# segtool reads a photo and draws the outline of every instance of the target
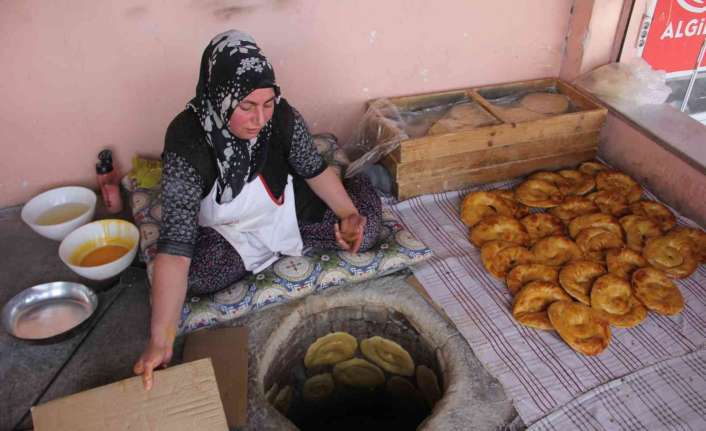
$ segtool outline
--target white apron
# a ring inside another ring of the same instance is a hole
[[[209,194],[202,200],[199,215],[199,225],[206,227],[211,227],[224,237],[242,257],[246,270],[258,273],[265,269],[282,255],[300,256],[303,245],[297,222],[292,176],[288,175],[284,192],[280,198],[281,202],[276,202],[262,176],[258,175],[253,181],[245,184],[239,194],[230,203],[222,204],[216,203],[216,183]]]

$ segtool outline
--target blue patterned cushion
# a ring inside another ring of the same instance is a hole
[[[394,272],[427,259],[431,256],[431,250],[417,240],[395,220],[390,212],[383,210],[383,225],[378,244],[371,250],[364,253],[352,254],[342,251],[331,250],[307,249],[301,257],[283,257],[266,270],[256,275],[250,276],[217,293],[188,298],[182,309],[179,333],[183,334],[202,328],[241,317],[251,312],[287,302],[330,287],[347,283],[355,283]],[[140,257],[146,263],[148,278],[152,280],[152,260],[156,254],[156,247],[161,219],[160,188],[141,188],[126,176],[122,183],[128,191],[134,219],[140,230]]]
[[[298,257],[288,256],[281,258],[265,271],[248,277],[219,292],[203,296],[197,296],[187,299],[182,309],[179,333],[183,334],[241,317],[249,313],[294,300],[336,285],[359,282],[400,270],[406,267],[425,260],[431,257],[431,250],[416,239],[394,219],[389,211],[383,211],[383,227],[378,244],[368,252],[353,254],[343,251],[312,249],[306,250],[303,256]]]

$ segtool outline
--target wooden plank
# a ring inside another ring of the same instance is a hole
[[[557,86],[560,92],[570,98],[573,103],[583,109],[592,110],[605,110],[607,113],[607,109],[595,98],[570,85],[563,81],[558,81]]]
[[[247,424],[247,407],[248,359],[248,327],[225,327],[196,331],[186,336],[183,354],[183,361],[189,362],[205,358],[211,358],[229,429],[243,427]]]
[[[554,78],[540,78],[542,79],[529,80],[512,82],[508,83],[488,85],[472,88],[483,97],[492,98],[500,97],[520,91],[545,91],[551,88],[556,87],[558,79]]]
[[[457,89],[448,91],[424,93],[415,95],[395,97],[388,98],[389,101],[398,107],[403,110],[417,110],[435,106],[454,103],[467,98],[466,90],[462,89]]]
[[[515,144],[497,148],[485,148],[456,155],[404,163],[397,163],[395,159],[391,158],[383,162],[397,181],[411,182],[425,178],[440,176],[446,176],[490,165],[496,165],[508,162],[594,149],[598,147],[599,132],[595,131],[534,141],[520,142]]]
[[[399,163],[395,157],[394,152],[388,154],[381,159],[380,162],[389,172],[393,179],[397,180],[398,174],[397,168],[399,165]]]
[[[396,183],[396,191],[398,199],[402,200],[419,195],[459,189],[469,186],[514,178],[525,175],[537,170],[549,170],[575,166],[584,161],[594,158],[597,153],[596,149],[582,151],[517,161],[485,167],[455,175],[445,177],[431,178],[415,182],[403,183]]]
[[[500,110],[490,103],[474,90],[469,90],[468,93],[469,97],[472,99],[497,119],[503,123],[510,124],[515,124],[515,123],[506,118]]]
[[[607,113],[602,110],[593,110],[566,114],[529,122],[519,123],[515,125],[505,124],[472,129],[452,134],[446,134],[402,141],[399,149],[395,152],[395,156],[401,163],[456,155],[476,150],[513,145],[518,142],[539,140],[579,133],[594,131],[599,131],[604,123]]]

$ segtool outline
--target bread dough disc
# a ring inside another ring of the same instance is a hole
[[[436,122],[429,130],[428,135],[435,135],[454,132],[499,123],[493,116],[474,104],[465,103],[454,106],[450,109],[443,118]]]
[[[502,118],[507,121],[514,123],[519,123],[523,122],[536,120],[540,119],[545,118],[545,115],[538,112],[532,111],[523,107],[519,106],[518,107],[502,108],[501,110]]]
[[[565,96],[561,94],[538,92],[526,94],[520,101],[520,103],[524,108],[537,113],[553,115],[564,113],[569,109],[569,99]]]

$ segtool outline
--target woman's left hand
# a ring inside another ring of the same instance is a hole
[[[354,213],[340,220],[341,221],[334,226],[336,243],[344,250],[353,253],[357,253],[361,245],[367,218],[358,213]]]

